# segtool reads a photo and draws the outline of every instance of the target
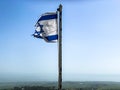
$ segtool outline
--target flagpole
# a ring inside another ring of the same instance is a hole
[[[56,10],[59,11],[59,30],[58,43],[58,90],[62,90],[62,5],[60,4],[58,9]]]

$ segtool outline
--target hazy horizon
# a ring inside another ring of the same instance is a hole
[[[29,75],[31,74],[27,75],[22,74],[24,75],[17,74],[13,75],[8,74],[10,75],[8,76],[9,75],[4,75],[2,76],[1,74],[0,78],[0,82],[45,82],[43,81],[48,82],[46,81],[51,82],[57,82],[57,75],[51,76],[49,78],[49,75],[44,75],[46,76],[42,75],[39,76],[39,74],[37,75]],[[68,75],[63,77],[63,82],[67,81],[71,81],[75,82],[78,81],[76,82],[89,81],[103,81],[116,82],[120,82],[120,76],[119,78],[120,75],[102,75],[88,74],[83,74],[81,75],[73,75],[75,76],[71,75]]]

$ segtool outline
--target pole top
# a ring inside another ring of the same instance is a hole
[[[61,12],[62,10],[62,4],[60,4],[58,9],[57,10]]]
[[[61,5],[60,3],[59,8],[62,8],[62,4]]]

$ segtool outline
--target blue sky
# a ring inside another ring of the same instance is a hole
[[[31,36],[34,32],[35,28],[34,26],[36,22],[39,18],[41,14],[52,11],[56,11],[60,3],[63,5],[63,81],[116,81],[120,81],[120,41],[120,1],[118,0],[60,0],[39,0],[1,0],[0,3],[0,81],[57,81],[58,62],[57,55],[57,43],[47,43],[43,40],[34,38]]]

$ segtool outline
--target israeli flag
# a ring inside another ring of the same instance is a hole
[[[35,26],[36,27],[35,32],[33,35],[34,37],[43,39],[47,42],[57,42],[58,38],[58,32],[57,28],[58,30],[57,17],[57,13],[46,13],[42,15],[41,16],[37,22]]]

